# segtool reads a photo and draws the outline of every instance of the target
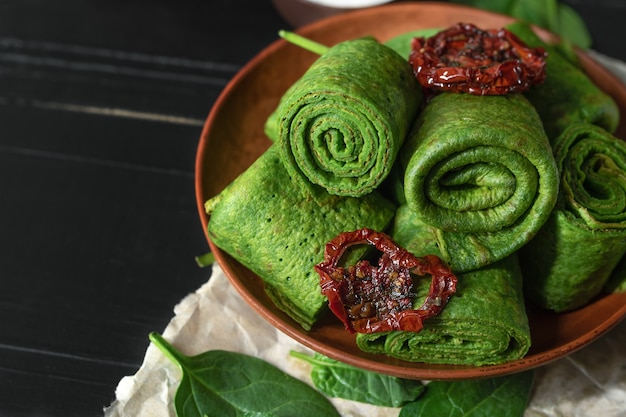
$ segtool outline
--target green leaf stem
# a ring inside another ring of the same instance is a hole
[[[329,47],[299,35],[293,32],[283,30],[279,31],[279,36],[284,39],[288,42],[298,46],[309,51],[319,55],[323,55],[328,51]]]
[[[211,252],[206,252],[205,254],[199,255],[195,257],[195,260],[198,266],[202,268],[212,265],[215,261],[215,257],[213,253]]]

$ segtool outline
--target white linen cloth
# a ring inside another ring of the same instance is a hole
[[[290,357],[289,352],[295,350],[312,354],[311,350],[278,331],[246,304],[229,282],[220,267],[216,264],[207,283],[186,297],[175,307],[174,316],[161,335],[184,354],[193,355],[214,349],[230,350],[262,358],[295,377],[311,384],[309,365],[300,360]],[[537,369],[535,383],[524,417],[626,417],[626,321],[623,321],[608,333],[584,348],[568,356]],[[136,374],[122,378],[117,387],[114,402],[105,409],[105,417],[175,417],[173,400],[181,375],[180,370],[153,345],[149,343],[143,363]],[[356,402],[330,398],[342,417],[397,417],[401,409],[372,406]],[[588,53],[626,83],[626,64],[592,51]]]

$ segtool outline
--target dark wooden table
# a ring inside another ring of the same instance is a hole
[[[204,120],[224,86],[251,57],[277,38],[278,29],[290,28],[267,0],[206,0],[200,1],[128,0],[124,1],[84,0],[0,0],[0,283],[0,416],[98,416],[112,400],[119,379],[138,370],[146,350],[148,332],[165,328],[178,301],[207,281],[211,270],[197,267],[193,257],[208,250],[196,211],[193,172],[196,147]],[[572,0],[568,2],[583,15],[593,35],[595,50],[626,61],[626,45],[623,41],[626,4],[615,0]]]

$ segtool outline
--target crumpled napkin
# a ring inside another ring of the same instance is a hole
[[[248,306],[228,281],[220,267],[215,263],[209,281],[180,302],[174,309],[175,315],[161,335],[184,354],[193,355],[213,349],[231,350],[262,358],[291,375],[311,384],[309,365],[288,355],[292,349],[313,355],[311,350],[277,330]],[[623,321],[607,334],[575,353],[537,369],[535,383],[524,417],[586,417],[590,416],[621,417],[626,416],[626,321]],[[104,411],[106,417],[175,417],[173,399],[182,373],[151,343],[147,349],[143,363],[136,374],[121,379],[116,390],[116,399]],[[373,406],[356,402],[330,398],[342,417],[398,417],[400,409]],[[589,55],[607,68],[626,84],[626,64],[590,50]]]
[[[312,351],[279,331],[257,314],[240,296],[216,263],[209,281],[195,292],[184,298],[175,308],[175,316],[161,334],[184,354],[193,355],[212,349],[220,349],[240,352],[262,358],[295,377],[312,384],[309,376],[310,365],[289,356],[290,349],[312,354]],[[565,358],[537,370],[535,386],[525,417],[599,416],[608,417],[624,416],[626,403],[626,320],[606,335],[585,348]],[[142,365],[135,375],[123,377],[116,390],[116,399],[105,411],[105,417],[174,417],[173,399],[182,373],[153,345],[149,345]],[[396,417],[401,409],[380,407],[339,399],[330,399],[343,417]]]
[[[195,355],[213,349],[235,351],[262,358],[295,377],[312,384],[309,376],[310,366],[302,361],[290,356],[289,351],[294,350],[313,355],[313,351],[280,332],[251,308],[246,303],[230,283],[219,266],[215,263],[209,281],[196,291],[183,299],[174,309],[175,315],[161,335],[184,354]],[[105,411],[105,417],[174,417],[173,399],[181,377],[181,371],[166,358],[153,344],[149,345],[142,365],[135,375],[125,377],[120,381],[116,390],[116,400]],[[330,399],[343,417],[390,417],[398,415],[399,409],[388,408],[337,399]]]

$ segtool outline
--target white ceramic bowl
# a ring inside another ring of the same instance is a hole
[[[392,2],[394,0],[272,0],[272,2],[279,13],[289,24],[296,28],[327,17],[358,9],[376,6]]]

